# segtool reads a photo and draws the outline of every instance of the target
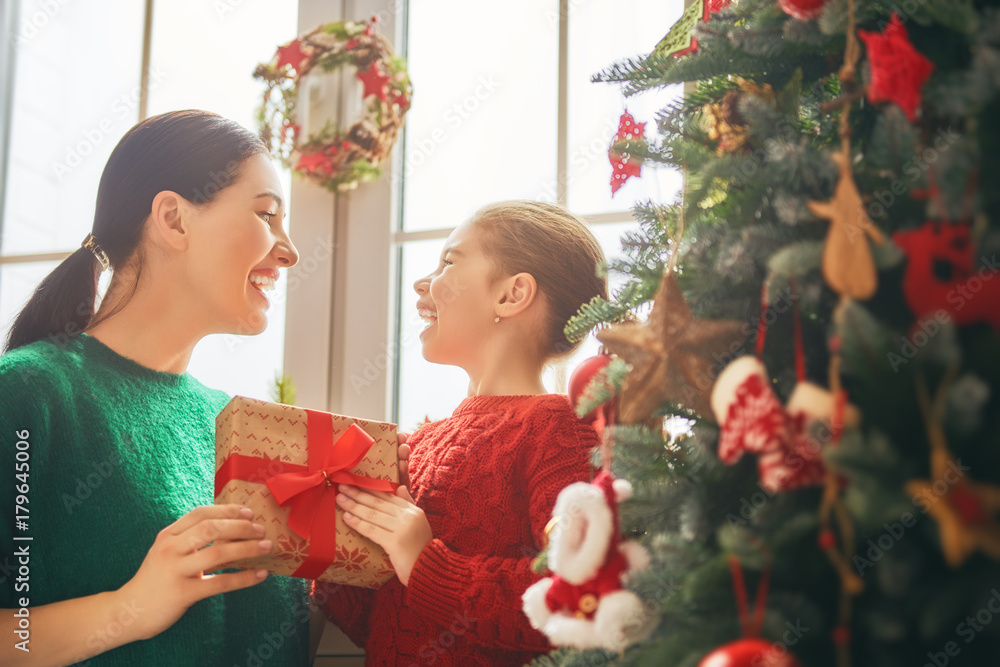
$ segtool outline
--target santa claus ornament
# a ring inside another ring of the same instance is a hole
[[[567,486],[558,496],[553,513],[557,519],[550,537],[547,561],[553,576],[544,578],[527,589],[523,595],[523,609],[532,626],[546,635],[554,645],[584,649],[595,648],[618,651],[649,636],[657,622],[636,594],[624,588],[628,573],[648,567],[649,557],[645,549],[635,541],[620,542],[617,504],[631,495],[631,484],[602,470],[591,483],[579,482]]]

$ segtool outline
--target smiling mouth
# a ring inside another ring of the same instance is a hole
[[[270,307],[270,300],[265,293],[275,290],[275,277],[254,274],[249,277],[248,281],[253,289],[265,302]]]
[[[430,309],[420,308],[418,312],[419,317],[424,321],[425,325],[425,329],[430,326],[436,323],[438,318],[436,312]]]
[[[275,288],[275,279],[269,276],[257,275],[251,275],[249,278],[249,282],[260,291],[273,291]]]

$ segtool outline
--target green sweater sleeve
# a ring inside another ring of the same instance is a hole
[[[25,586],[25,581],[18,581],[18,564],[15,552],[20,541],[15,541],[15,535],[25,536],[27,528],[31,526],[32,470],[44,453],[33,446],[37,443],[49,442],[49,408],[46,401],[44,373],[32,363],[31,355],[15,351],[0,357],[0,512],[0,608],[14,608]]]

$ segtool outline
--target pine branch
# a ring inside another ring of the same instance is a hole
[[[283,374],[276,375],[271,392],[272,400],[277,403],[288,405],[294,405],[296,400],[296,388],[290,376]]]
[[[564,333],[570,342],[575,342],[581,340],[587,336],[593,328],[599,325],[624,321],[630,311],[649,301],[655,293],[659,282],[658,277],[656,281],[650,280],[627,283],[615,293],[613,303],[598,296],[581,308],[577,315],[571,318],[564,329]]]

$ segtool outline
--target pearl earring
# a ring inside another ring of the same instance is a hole
[[[494,321],[495,323],[499,323],[500,322],[500,318],[501,317],[497,316]]]

